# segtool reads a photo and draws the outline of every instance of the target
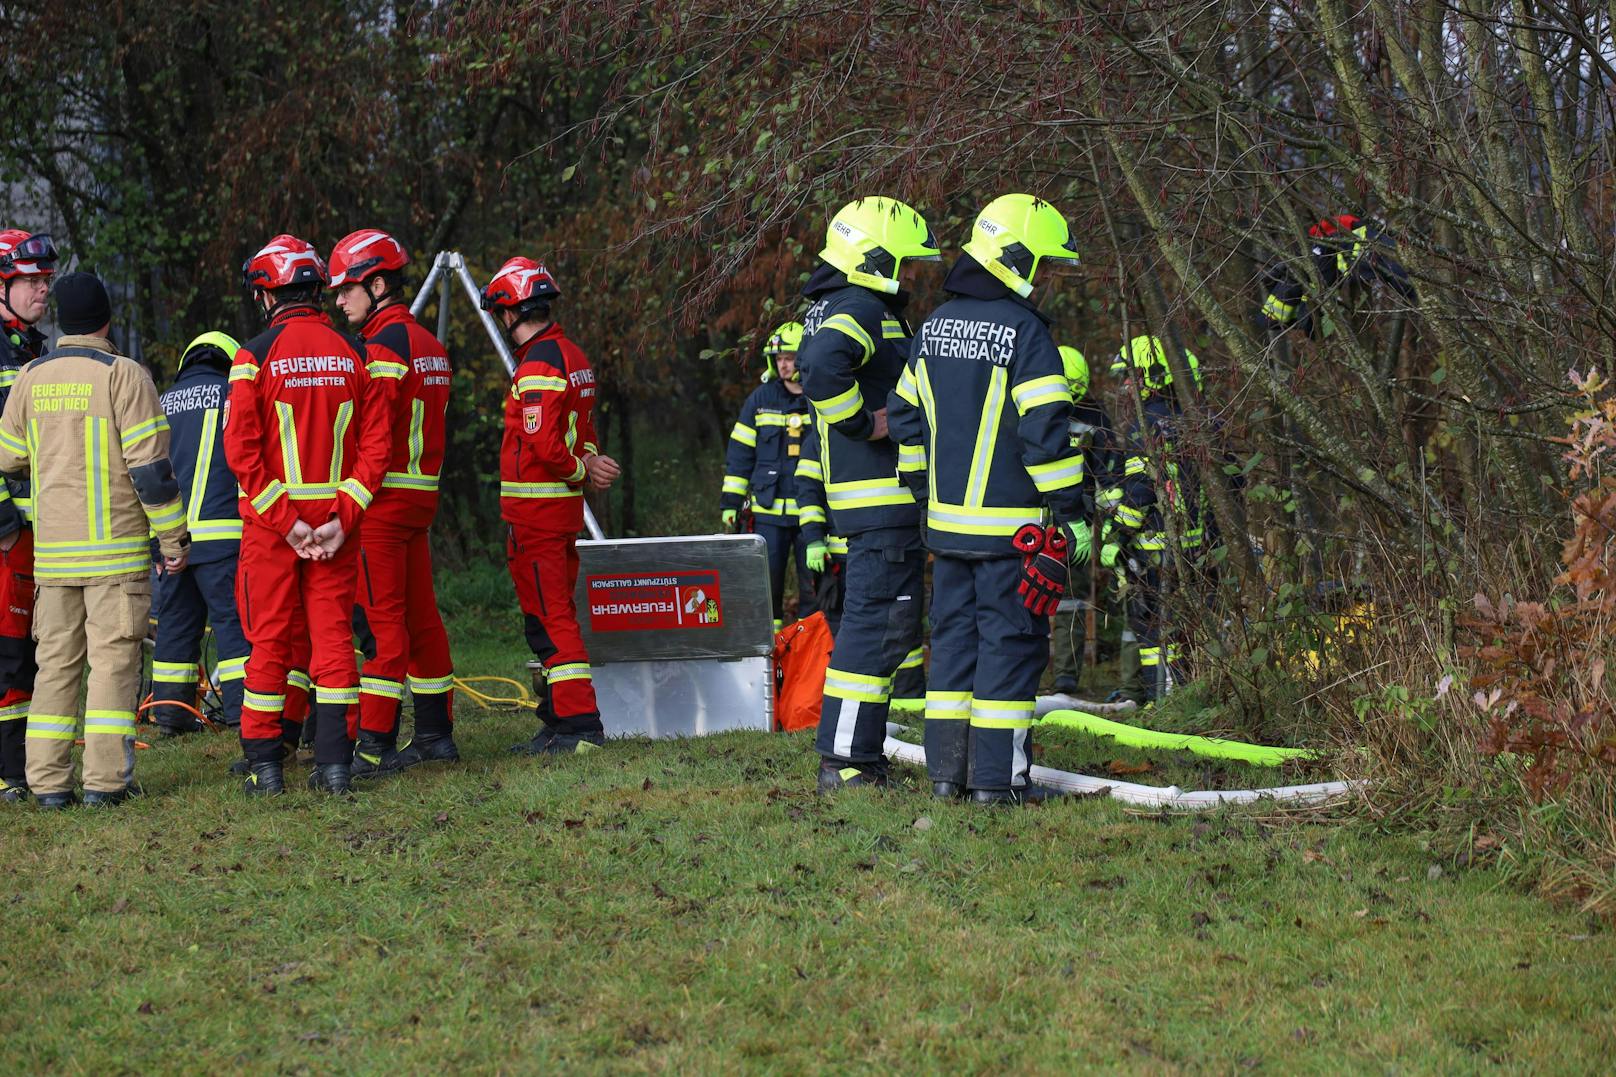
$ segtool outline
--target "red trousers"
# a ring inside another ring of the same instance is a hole
[[[333,559],[319,562],[301,559],[281,535],[252,521],[244,521],[237,585],[237,601],[244,632],[253,647],[246,663],[241,729],[244,752],[250,760],[278,758],[283,712],[298,722],[303,716],[290,711],[288,674],[305,668],[313,685],[317,712],[322,718],[316,729],[315,758],[317,763],[350,762],[358,717],[358,673],[353,651],[351,619],[354,604],[361,535],[351,533]]]
[[[31,633],[35,594],[33,575],[33,532],[25,526],[19,533],[11,550],[0,555],[0,780],[20,785],[25,783],[25,738],[26,722],[36,669],[34,661],[35,646]]]
[[[417,727],[426,697],[439,695],[447,709],[452,689],[453,668],[446,630],[436,603],[427,526],[407,524],[372,510],[363,524],[358,598],[375,639],[376,657],[365,662],[361,674],[360,729],[389,735],[397,731],[405,677],[417,704]]]
[[[534,530],[514,524],[509,526],[507,550],[508,567],[524,618],[524,630],[529,646],[545,667],[549,696],[539,715],[543,721],[556,730],[569,733],[600,732],[602,727],[587,655],[579,629],[574,593],[579,568],[575,536]]]

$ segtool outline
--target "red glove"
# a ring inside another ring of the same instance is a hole
[[[1018,594],[1026,607],[1036,615],[1047,616],[1054,612],[1065,593],[1068,579],[1066,556],[1068,541],[1063,531],[1056,525],[1046,529],[1028,523],[1018,530],[1012,543],[1024,555]]]

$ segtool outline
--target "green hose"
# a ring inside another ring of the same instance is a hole
[[[1161,732],[1127,725],[1094,715],[1074,710],[1058,710],[1047,713],[1042,719],[1044,723],[1082,730],[1091,734],[1113,738],[1123,745],[1147,749],[1186,750],[1201,756],[1236,760],[1259,766],[1278,766],[1288,760],[1298,758],[1316,758],[1319,753],[1314,750],[1265,746],[1192,735]]]

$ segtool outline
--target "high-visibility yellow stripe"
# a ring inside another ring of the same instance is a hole
[[[362,509],[368,508],[372,501],[374,495],[356,478],[351,477],[343,480],[340,485],[340,491],[348,496]]]
[[[929,435],[928,444],[937,445],[936,407],[934,394],[929,379],[929,371],[922,355],[915,360],[916,381],[922,409],[926,418]],[[928,486],[930,498],[935,501],[937,494],[937,474],[935,469],[930,469],[928,475]]]
[[[278,428],[285,480],[288,485],[295,485],[301,483],[303,479],[299,457],[293,405],[284,401],[276,401],[275,406],[278,419]]]
[[[22,721],[26,719],[31,705],[30,701],[26,700],[0,708],[0,722],[17,721]]]
[[[134,711],[91,709],[85,715],[85,735],[100,735],[133,736],[136,730],[136,716]]]
[[[403,695],[403,683],[392,679],[373,677],[361,677],[360,693],[402,700]]]
[[[973,698],[970,713],[970,725],[981,728],[1016,729],[1031,728],[1035,715],[1035,702],[1030,700],[1005,701]]]
[[[568,428],[564,436],[564,444],[569,453],[573,452],[576,446],[577,438],[577,425],[578,413],[574,411],[568,411]]]
[[[515,385],[517,395],[531,391],[541,391],[564,392],[568,386],[567,381],[563,378],[554,376],[529,374],[518,378]]]
[[[272,695],[255,692],[251,690],[244,690],[243,697],[243,706],[255,710],[267,712],[277,712],[283,710],[285,705],[285,696],[278,694]]]
[[[388,472],[384,476],[381,486],[387,489],[407,489],[429,491],[438,491],[440,484],[440,476],[435,475]]]
[[[586,680],[592,680],[591,668],[588,663],[566,663],[546,668],[546,679],[548,683],[553,684],[569,681]]]
[[[909,669],[921,667],[924,662],[924,650],[923,646],[917,646],[909,652],[899,666],[899,670]]]
[[[1041,405],[1053,403],[1072,403],[1072,393],[1070,385],[1063,375],[1050,375],[1029,380],[1013,387],[1011,392],[1012,398],[1019,413],[1023,414]]]
[[[314,685],[314,692],[317,702],[321,704],[331,704],[352,705],[358,703],[360,691],[358,686],[336,686]]]
[[[394,380],[401,380],[407,375],[408,369],[405,365],[387,360],[373,360],[366,365],[367,373],[370,377]]]
[[[286,494],[290,499],[304,501],[329,499],[335,496],[339,488],[338,484],[327,482],[317,483],[298,483],[287,485]]]
[[[275,502],[287,493],[284,485],[279,479],[272,479],[266,487],[257,495],[249,500],[254,510],[261,514],[265,513]]]
[[[502,481],[500,485],[500,496],[523,499],[535,499],[573,497],[582,497],[582,491],[565,483],[521,483]]]
[[[799,511],[799,506],[794,498],[777,499],[771,506],[765,506],[754,504],[752,508],[755,515],[764,516],[773,516],[796,515]]]
[[[861,702],[880,703],[886,701],[890,694],[891,678],[860,674],[829,668],[825,674],[824,695]]]
[[[754,415],[754,423],[756,427],[789,427],[792,418],[800,413],[787,413],[760,409]]]
[[[1005,367],[991,367],[989,383],[972,452],[971,466],[964,496],[965,506],[980,507],[985,499],[989,476],[1001,421],[1008,376]]]
[[[1137,508],[1131,506],[1118,504],[1115,509],[1115,516],[1118,521],[1130,529],[1137,529],[1143,526],[1145,518],[1144,512]]]
[[[798,507],[799,523],[804,524],[815,524],[824,525],[827,521],[826,513],[820,506],[813,504],[803,504]]]
[[[187,519],[194,542],[201,521],[200,515],[205,497],[215,447],[217,426],[220,412],[216,409],[208,409],[203,413],[197,459],[189,496]]]
[[[194,662],[170,662],[153,660],[152,665],[152,675],[155,682],[195,685],[198,677],[198,665]]]
[[[923,471],[927,468],[926,454],[924,446],[899,443],[899,456],[897,468],[900,473],[908,472],[912,473]]]
[[[823,482],[823,472],[820,462],[816,459],[808,457],[800,458],[796,467],[795,474],[797,478],[819,482]]]
[[[152,530],[156,532],[162,532],[178,528],[186,520],[184,507],[180,498],[176,497],[167,503],[159,506],[142,505]]]
[[[744,497],[749,492],[749,480],[743,476],[726,475],[723,480],[722,493],[735,495]]]
[[[120,442],[122,450],[126,453],[140,442],[161,432],[166,432],[170,429],[166,419],[162,414],[153,418],[143,421],[120,433]]]
[[[294,688],[309,691],[312,687],[312,680],[305,670],[295,669],[288,671],[286,679],[288,688]]]
[[[424,454],[424,442],[425,402],[417,397],[411,401],[411,415],[408,433],[408,460],[405,473],[413,475],[423,475],[421,460]]]
[[[859,344],[863,352],[859,365],[864,365],[874,354],[874,345],[870,336],[850,314],[839,313],[832,316],[822,323],[821,330],[833,329],[847,336]]]
[[[110,457],[110,421],[104,418],[86,417],[84,421],[84,454],[86,477],[86,500],[88,535],[94,539],[107,539],[112,531],[112,513],[110,501],[111,462]]]
[[[333,444],[330,469],[330,482],[340,482],[343,477],[345,457],[345,440],[347,431],[352,422],[354,406],[352,401],[343,401],[339,405],[333,425]]]
[[[1076,485],[1082,481],[1084,474],[1084,464],[1082,454],[1068,458],[1046,463],[1027,466],[1026,471],[1040,492],[1048,492]]]
[[[23,438],[5,431],[0,431],[0,445],[8,451],[18,455],[25,455],[27,451],[27,444]]]
[[[756,447],[757,436],[754,428],[743,423],[737,421],[730,435],[731,440],[748,447]]]
[[[408,685],[411,692],[417,695],[446,693],[452,690],[454,679],[452,675],[438,678],[419,678],[411,674],[408,678]]]
[[[969,720],[972,693],[968,691],[950,691],[928,690],[925,697],[925,717],[927,721],[938,720]]]
[[[249,363],[237,363],[232,366],[228,380],[232,383],[245,380],[255,380],[261,370],[257,364]]]
[[[246,660],[245,656],[236,658],[220,660],[216,667],[217,676],[221,682],[244,679]]]
[[[820,416],[826,423],[835,424],[846,420],[863,410],[864,404],[860,389],[856,383],[850,388],[828,399],[812,401]]]
[[[928,529],[957,534],[987,536],[1013,536],[1016,530],[1028,523],[1042,523],[1042,509],[1021,507],[963,506],[934,500],[928,504],[927,521]]]
[[[845,482],[831,482],[826,485],[826,498],[831,511],[890,505],[913,504],[913,494],[895,478],[878,478],[865,480],[852,480]]]
[[[884,317],[882,325],[882,337],[886,340],[903,339],[907,338],[908,334],[903,325],[899,322],[889,317]]]
[[[30,713],[27,718],[25,737],[29,739],[44,739],[74,741],[78,723],[78,716],[71,716]]]

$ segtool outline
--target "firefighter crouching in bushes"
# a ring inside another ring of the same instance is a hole
[[[0,480],[0,608],[0,801],[19,802],[27,799],[25,738],[26,720],[35,672],[35,646],[31,630],[34,600],[33,537],[30,518],[29,484],[25,478]],[[49,236],[16,229],[0,230],[0,410],[4,406],[21,367],[44,352],[45,338],[35,327],[47,311],[51,276],[54,272],[58,254]]]
[[[162,704],[163,700],[197,706],[203,636],[209,623],[213,629],[223,724],[239,727],[248,646],[238,616],[235,593],[242,526],[237,506],[237,482],[226,464],[222,420],[230,367],[240,344],[222,332],[208,332],[196,337],[183,352],[174,382],[159,400],[170,429],[170,456],[187,509],[187,525],[192,541],[187,568],[159,575],[154,603],[158,622],[152,664],[154,718],[161,735],[172,736],[199,730],[200,724],[187,708]]]
[[[439,475],[443,461],[452,370],[443,344],[414,318],[401,292],[409,255],[394,237],[377,229],[362,229],[337,242],[329,263],[331,287],[337,291],[337,305],[362,336],[371,377],[383,377],[398,369],[404,371],[390,409],[390,453],[386,473],[366,515],[360,547],[358,598],[375,641],[375,651],[361,669],[360,722],[354,765],[356,779],[388,775],[428,761],[455,762],[460,757],[452,736],[452,663],[448,638],[435,597],[429,530],[437,511]],[[401,749],[397,743],[406,676],[413,703],[415,728],[413,738]]]
[[[860,785],[887,786],[889,779],[884,747],[894,675],[922,641],[925,557],[915,499],[897,477],[898,451],[887,435],[887,397],[904,369],[911,333],[902,313],[908,298],[901,285],[905,263],[941,259],[926,221],[909,206],[890,198],[871,196],[845,205],[830,221],[820,262],[803,290],[811,305],[804,317],[805,337],[799,359],[806,391],[816,411],[821,465],[831,531],[848,539],[842,615],[826,678],[816,749],[821,757],[816,789],[823,793]]]
[[[507,562],[523,615],[526,641],[544,668],[547,689],[536,710],[542,726],[529,741],[511,747],[516,754],[568,754],[604,744],[604,730],[578,622],[574,594],[579,565],[575,538],[583,526],[583,487],[606,490],[621,472],[615,461],[598,452],[592,414],[595,396],[594,373],[582,351],[551,318],[551,305],[562,293],[544,265],[524,257],[513,257],[502,266],[483,291],[480,303],[500,321],[513,346],[517,365],[507,398],[501,460],[501,508],[508,527]]]
[[[135,724],[151,598],[149,535],[156,534],[166,572],[184,571],[189,543],[185,512],[168,455],[168,430],[151,377],[139,363],[116,353],[110,341],[111,302],[99,278],[74,272],[57,283],[58,320],[64,334],[50,354],[29,364],[17,378],[0,423],[0,473],[33,477],[37,595],[34,622],[39,667],[27,725],[28,783],[41,808],[60,809],[74,803],[72,752],[81,716],[84,728],[83,778],[86,804],[117,805],[133,792]],[[90,665],[88,691],[81,711],[85,661]]]
[[[1066,599],[1052,620],[1054,693],[1071,695],[1080,691],[1087,630],[1085,608],[1092,574],[1096,604],[1109,589],[1106,584],[1108,573],[1093,573],[1094,547],[1091,519],[1073,522],[1069,562],[1071,570]],[[1115,482],[1121,469],[1115,431],[1102,404],[1089,395],[1090,373],[1086,359],[1076,347],[1063,345],[1059,347],[1066,377],[1074,398],[1070,429],[1072,446],[1082,454],[1085,485],[1093,495]]]
[[[351,626],[357,583],[361,520],[381,483],[389,457],[391,404],[404,370],[396,366],[375,378],[367,372],[359,344],[336,331],[318,304],[328,280],[325,264],[310,243],[281,234],[251,257],[243,268],[244,283],[267,318],[269,327],[238,350],[232,370],[225,440],[229,465],[240,483],[243,530],[237,597],[250,648],[240,731],[250,771],[244,789],[250,796],[284,793],[285,715],[297,714],[297,693],[288,693],[290,676],[306,661],[314,695],[314,765],[309,787],[334,795],[350,792],[359,692]]]
[[[917,502],[926,506],[926,538],[933,560],[932,648],[924,736],[928,771],[936,797],[968,796],[980,804],[1019,804],[1027,789],[1037,688],[1048,658],[1049,617],[1065,591],[1070,526],[1086,517],[1082,454],[1071,445],[1072,392],[1045,317],[1029,298],[1043,263],[1076,264],[1067,222],[1052,206],[1027,194],[1012,194],[987,204],[943,286],[951,297],[919,327],[911,359],[889,401],[888,426],[900,447],[899,468]],[[1055,523],[1044,525],[1046,504]]]
[[[812,424],[812,408],[801,387],[795,361],[803,332],[800,322],[787,322],[775,330],[765,345],[766,369],[762,384],[750,394],[732,431],[727,451],[720,507],[724,527],[734,531],[739,513],[750,496],[754,531],[765,539],[768,554],[774,627],[777,632],[783,625],[783,594],[787,567],[795,560],[798,583],[798,617],[806,616],[815,610],[814,576],[805,559],[808,542],[800,525],[800,504],[795,491],[795,473],[805,436]]]

